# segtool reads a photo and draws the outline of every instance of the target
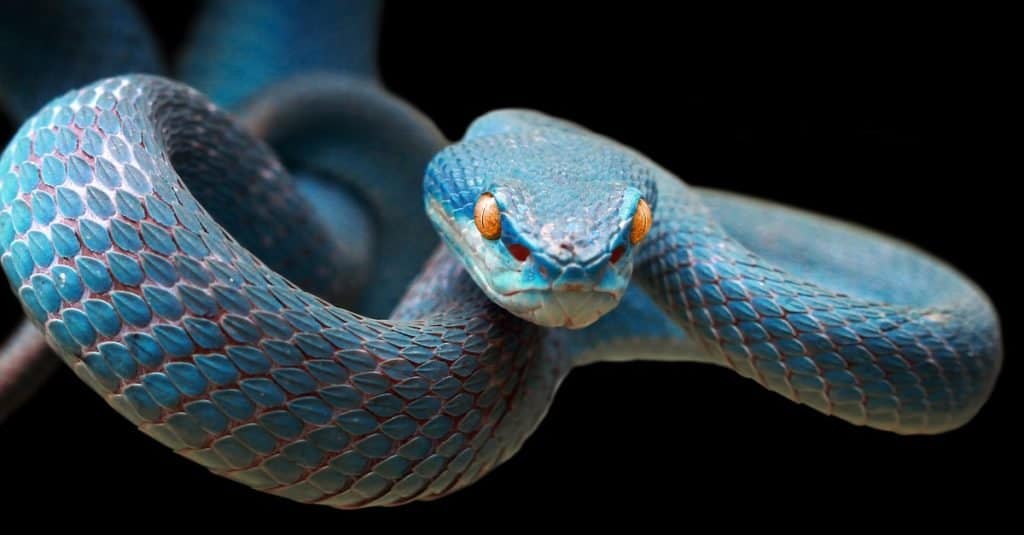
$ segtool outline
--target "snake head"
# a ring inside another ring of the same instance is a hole
[[[540,128],[467,138],[439,153],[429,165],[425,182],[427,211],[437,230],[489,298],[513,314],[544,327],[584,328],[615,308],[628,287],[633,267],[633,258],[652,222],[651,180],[629,155],[586,133]]]

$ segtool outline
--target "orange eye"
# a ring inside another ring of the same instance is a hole
[[[474,209],[474,220],[477,228],[481,234],[485,239],[492,240],[497,239],[501,233],[501,222],[500,211],[496,201],[490,193],[484,193],[478,200]]]
[[[647,235],[652,225],[652,212],[645,200],[640,199],[637,206],[633,219],[629,237],[631,244],[636,245]]]

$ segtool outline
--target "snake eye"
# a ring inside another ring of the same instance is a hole
[[[481,234],[485,239],[492,240],[497,239],[501,233],[501,223],[500,210],[492,194],[486,192],[479,197],[474,209],[474,220],[477,228]]]
[[[640,199],[633,217],[632,225],[629,236],[630,243],[634,245],[638,244],[648,233],[652,225],[652,212],[645,200]]]

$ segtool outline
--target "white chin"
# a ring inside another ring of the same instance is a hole
[[[554,292],[538,307],[518,316],[544,327],[555,328],[581,329],[591,325],[616,306],[619,301],[614,296],[606,293],[590,292]]]

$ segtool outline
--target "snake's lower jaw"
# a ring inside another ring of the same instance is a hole
[[[618,305],[621,295],[616,293],[595,291],[548,291],[529,291],[503,296],[499,303],[502,307],[519,317],[543,327],[554,328],[581,329],[591,325]]]

